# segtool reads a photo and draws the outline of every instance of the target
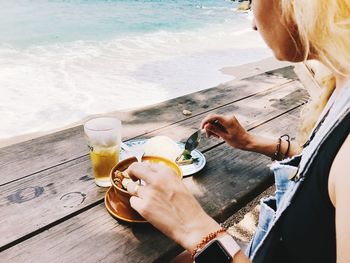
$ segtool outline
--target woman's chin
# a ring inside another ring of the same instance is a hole
[[[293,54],[284,52],[282,51],[274,51],[274,55],[277,60],[281,61],[285,61],[292,62],[292,63],[303,62],[305,60],[303,56],[297,52]]]

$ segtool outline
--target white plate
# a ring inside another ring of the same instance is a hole
[[[198,172],[203,169],[206,163],[206,161],[205,156],[198,150],[196,149],[191,152],[192,157],[197,160],[197,162],[187,165],[185,165],[179,166],[182,171],[184,177],[187,176],[194,174]],[[138,148],[143,146],[147,140],[148,139],[134,139],[136,140],[131,140],[124,143],[131,148],[137,147]],[[126,158],[131,157],[122,148],[120,154],[120,159],[122,160]],[[176,142],[182,149],[184,148],[184,144],[180,142]]]

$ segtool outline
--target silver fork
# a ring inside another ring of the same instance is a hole
[[[202,133],[204,133],[204,129],[200,129],[190,135],[190,137],[186,140],[184,149],[182,153],[176,158],[176,162],[177,161],[184,155],[187,154],[191,154],[192,151],[198,146],[202,136]]]
[[[184,150],[176,159],[177,162],[183,155],[187,154],[191,154],[192,151],[197,148],[201,139],[203,133],[204,135],[205,131],[204,129],[198,129],[197,131],[190,135],[190,137],[186,140]],[[210,122],[210,123],[225,132],[227,132],[226,128],[216,119]]]

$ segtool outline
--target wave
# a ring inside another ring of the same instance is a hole
[[[30,46],[26,48],[19,48],[9,45],[0,45],[0,85],[2,89],[0,99],[0,121],[3,125],[0,129],[0,139],[25,133],[51,130],[78,121],[88,115],[126,109],[158,102],[192,92],[211,87],[231,79],[227,76],[222,74],[218,70],[223,67],[240,65],[267,57],[271,54],[256,33],[251,31],[248,23],[241,25],[241,29],[231,30],[238,27],[229,23],[219,24],[192,31],[172,32],[163,30],[151,33],[120,37],[111,40],[99,41],[76,41],[69,43]]]

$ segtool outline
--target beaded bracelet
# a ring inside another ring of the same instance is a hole
[[[214,239],[218,236],[218,234],[226,232],[228,230],[225,228],[220,228],[220,229],[214,232],[210,233],[202,238],[200,242],[196,245],[195,249],[192,251],[191,256],[193,260],[194,258],[194,257],[198,252],[200,250],[209,242]]]
[[[288,134],[284,134],[278,138],[278,142],[276,146],[276,150],[272,159],[272,161],[279,160],[280,152],[281,148],[282,138],[286,138],[286,140],[288,144],[286,152],[282,158],[282,160],[286,158],[288,155],[290,148],[290,136]]]
[[[286,135],[283,135],[280,137],[281,139],[285,137],[286,137],[286,140],[288,144],[287,149],[284,155],[283,159],[286,159],[284,158],[288,157],[288,155],[290,148],[290,143],[291,145],[290,140],[290,136],[288,134],[284,134]]]
[[[272,159],[271,157],[272,161],[278,160],[278,158],[280,150],[282,140],[280,136],[278,139],[278,142],[276,146],[276,150],[273,157]]]

